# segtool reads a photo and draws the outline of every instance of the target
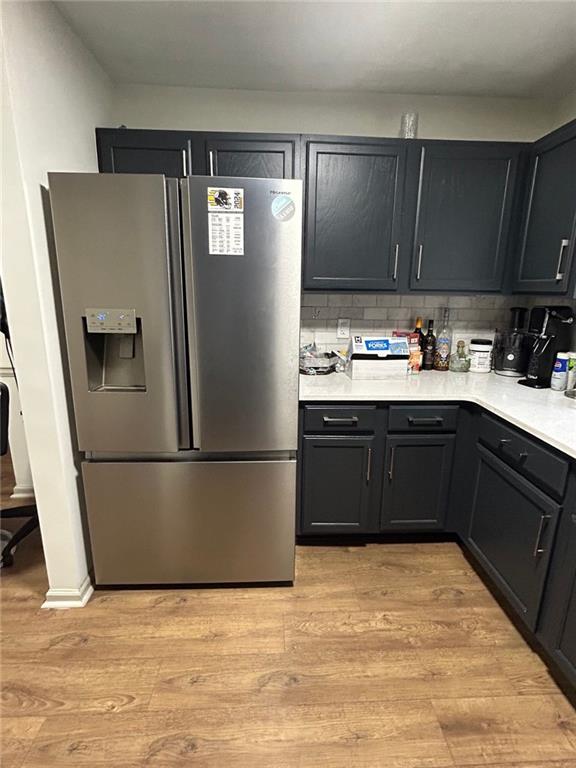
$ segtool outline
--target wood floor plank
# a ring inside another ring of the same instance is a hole
[[[114,663],[104,662],[69,662],[59,665],[36,664],[2,664],[0,708],[2,715],[7,717],[38,715],[43,716],[73,711],[114,712],[129,710],[143,710],[147,708],[159,672],[160,662],[141,660],[137,661],[121,660]]]
[[[157,621],[151,616],[129,617],[112,614],[104,621],[87,615],[82,629],[70,630],[64,622],[46,621],[52,631],[4,633],[2,639],[2,656],[7,661],[39,661],[46,662],[73,660],[101,660],[121,658],[146,658],[153,659],[197,653],[216,653],[220,654],[248,652],[274,653],[284,651],[284,632],[282,616],[239,615],[199,617],[174,616]]]
[[[558,687],[542,659],[527,646],[513,649],[495,649],[494,656],[503,671],[511,681],[516,692],[521,695],[545,694],[558,694]]]
[[[430,703],[415,702],[387,704],[373,703],[316,707],[302,706],[200,709],[166,713],[156,712],[138,716],[120,714],[116,716],[55,717],[47,719],[26,759],[25,768],[50,768],[69,766],[132,768],[136,766],[166,766],[200,765],[204,768],[305,768],[356,766],[391,768],[452,768],[453,762]]]
[[[432,651],[366,651],[358,648],[338,651],[311,648],[303,652],[290,652],[286,654],[197,658],[187,663],[177,660],[163,661],[150,704],[151,709],[210,707],[214,701],[228,705],[306,705],[337,704],[376,701],[405,701],[424,700],[434,696],[498,695],[509,696],[515,692],[512,684],[484,650],[476,651],[467,650],[459,655]]]
[[[490,766],[495,763],[548,761],[576,759],[576,744],[571,743],[570,734],[574,726],[575,713],[571,715],[566,707],[564,697],[548,696],[501,697],[433,700],[433,705],[445,737],[457,766],[479,765]]]
[[[21,768],[24,760],[32,745],[33,740],[39,731],[44,721],[44,717],[21,717],[15,718],[3,717],[1,723],[0,752],[0,765],[4,768]]]
[[[316,614],[296,614],[286,617],[286,640],[288,649],[293,650],[320,643],[325,647],[341,647],[358,644],[365,648],[384,648],[390,650],[399,650],[409,648],[490,647],[516,647],[523,644],[522,638],[510,623],[495,620],[491,609],[436,609],[428,612],[402,611],[360,611],[353,613],[327,612]]]

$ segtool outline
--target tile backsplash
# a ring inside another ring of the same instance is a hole
[[[315,340],[318,346],[325,348],[343,347],[347,345],[347,340],[337,339],[336,332],[338,318],[350,319],[352,334],[390,333],[394,330],[413,330],[417,315],[423,317],[425,333],[428,319],[434,319],[436,333],[442,320],[444,306],[450,309],[450,324],[456,337],[469,342],[470,338],[477,336],[492,338],[496,328],[508,328],[510,317],[510,308],[514,306],[530,307],[541,304],[568,304],[576,308],[576,303],[560,297],[539,296],[479,295],[460,296],[448,295],[393,294],[305,293],[302,297],[301,322],[301,342],[308,343]]]

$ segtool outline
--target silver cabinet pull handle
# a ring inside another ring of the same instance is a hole
[[[399,258],[399,243],[396,243],[395,248],[395,258],[394,263],[393,280],[396,281],[397,279],[398,262]]]
[[[551,519],[551,515],[542,514],[539,527],[534,549],[533,554],[534,558],[545,553],[545,549],[541,547],[541,541],[542,537],[545,527],[546,522]]]
[[[559,254],[557,268],[556,280],[559,281],[564,278],[564,273],[565,272],[561,271],[564,252],[569,245],[570,241],[567,239],[562,239],[561,241]]]
[[[369,484],[370,482],[371,475],[372,453],[372,448],[370,447],[366,450],[368,450],[367,462],[366,479],[366,483]]]
[[[418,264],[417,269],[416,280],[420,280],[421,274],[422,259],[423,249],[423,244],[419,244],[418,257]]]
[[[183,176],[185,176],[189,175],[188,173],[187,152],[183,148],[182,153],[182,158]]]
[[[357,416],[345,417],[337,417],[323,416],[323,423],[327,424],[344,425],[356,425],[359,420]]]
[[[209,166],[210,176],[214,176],[214,157],[213,152],[211,149],[209,152]]]
[[[394,462],[395,454],[395,447],[394,445],[391,449],[390,458],[389,470],[388,472],[389,482],[392,483],[393,481]]]
[[[499,441],[499,446],[497,446],[501,449],[504,449],[507,445],[511,443],[511,439],[501,438]]]

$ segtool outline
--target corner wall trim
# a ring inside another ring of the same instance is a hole
[[[79,589],[49,589],[46,594],[46,599],[41,607],[45,609],[58,609],[79,608],[84,607],[92,595],[94,591],[89,575],[85,579]]]

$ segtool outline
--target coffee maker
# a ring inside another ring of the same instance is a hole
[[[517,382],[523,385],[536,388],[550,388],[550,382],[557,353],[569,351],[572,328],[574,321],[574,314],[571,308],[567,306],[539,306],[533,308],[530,315],[529,332],[535,335],[530,353],[526,378]]]
[[[495,335],[493,356],[494,372],[499,375],[519,378],[525,374],[527,370],[533,340],[533,336],[526,331],[526,317],[529,309],[523,307],[512,307],[511,312],[511,319],[509,331],[497,331]]]

